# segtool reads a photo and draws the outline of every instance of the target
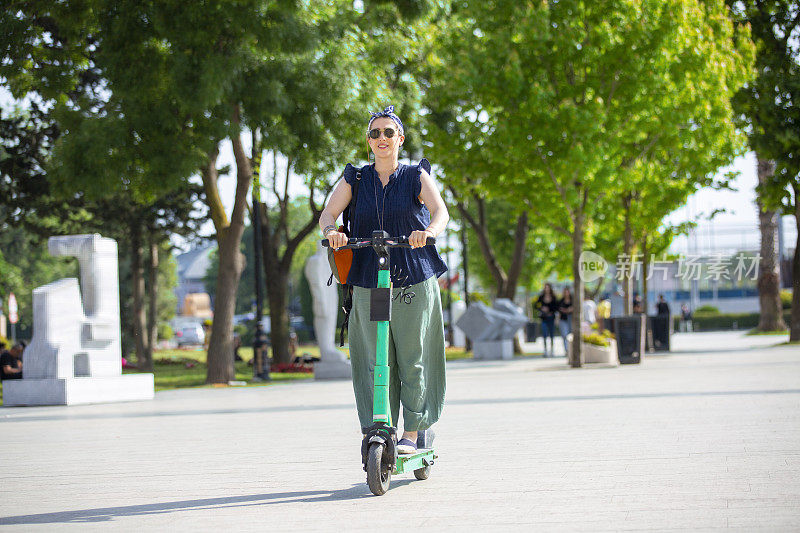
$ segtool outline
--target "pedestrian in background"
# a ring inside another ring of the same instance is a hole
[[[568,346],[567,337],[571,331],[571,325],[573,309],[573,301],[571,292],[569,288],[565,287],[562,292],[562,296],[558,303],[559,330],[563,340],[565,355],[568,354]]]
[[[14,345],[11,349],[0,354],[0,381],[14,379],[22,379],[23,375],[23,366],[22,357],[24,349],[24,345],[20,343]]]
[[[640,314],[645,312],[642,297],[638,293],[634,293],[632,305],[632,312]]]
[[[551,283],[545,283],[543,290],[534,302],[533,308],[537,311],[542,322],[542,334],[544,345],[544,357],[553,357],[553,347],[555,328],[555,320],[558,309],[558,301],[553,291]],[[547,340],[549,336],[550,342],[550,348],[548,352]]]
[[[665,315],[670,316],[670,308],[668,303],[667,303],[663,294],[659,294],[656,306],[656,314],[660,316]]]
[[[692,317],[692,313],[688,305],[685,302],[681,307],[681,315],[680,330],[683,332],[690,332],[693,330]]]

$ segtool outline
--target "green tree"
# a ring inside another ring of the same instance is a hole
[[[108,197],[89,203],[87,209],[93,217],[87,226],[116,239],[120,245],[120,255],[127,258],[131,301],[125,300],[122,308],[124,316],[130,320],[138,368],[149,371],[153,370],[153,354],[158,338],[158,324],[164,321],[163,303],[175,299],[169,296],[178,279],[168,272],[175,266],[169,263],[162,266],[162,259],[169,256],[170,238],[173,234],[187,238],[196,234],[205,220],[204,211],[195,209],[203,192],[199,186],[187,182],[176,190],[162,193],[149,203],[126,201],[125,196]],[[162,287],[162,280],[170,284]],[[132,309],[126,308],[130,302]]]
[[[80,189],[86,194],[99,196],[119,190],[144,205],[200,169],[220,252],[220,264],[215,313],[208,358],[208,382],[226,382],[234,376],[230,345],[235,296],[244,260],[239,251],[252,169],[241,135],[253,125],[276,126],[276,117],[292,114],[286,86],[304,79],[307,86],[350,94],[350,87],[319,80],[304,69],[318,46],[334,47],[335,40],[350,37],[336,21],[344,2],[304,3],[244,1],[233,4],[222,1],[201,4],[123,3],[96,0],[77,7],[56,2],[26,3],[3,15],[5,57],[0,71],[17,97],[34,91],[53,106],[53,113],[65,134],[56,142],[52,171],[61,178],[65,194]],[[229,139],[234,151],[237,184],[232,213],[228,218],[218,193],[216,161],[220,142]],[[305,124],[283,122],[284,129],[270,129],[269,135],[299,136],[311,129],[318,138],[325,132]],[[95,81],[90,90],[76,90],[85,77]],[[304,56],[307,62],[295,64],[293,58]]]
[[[537,291],[548,276],[555,273],[569,273],[568,263],[562,249],[568,244],[561,235],[549,230],[541,221],[534,220],[522,237],[519,225],[512,222],[516,219],[518,223],[520,216],[515,213],[519,206],[507,201],[488,198],[479,200],[471,200],[464,208],[472,222],[468,222],[472,242],[479,242],[478,246],[468,247],[469,269],[483,287],[489,288],[493,297],[514,299],[517,287]],[[509,268],[511,275],[505,274],[506,268],[502,265],[514,265]],[[479,238],[476,234],[476,227],[483,234]],[[526,254],[520,258],[521,250]],[[492,257],[494,261],[489,261],[486,257]],[[505,292],[513,289],[512,293]]]
[[[10,30],[3,35],[5,56],[0,72],[16,98],[28,97],[31,103],[25,112],[19,112],[16,121],[4,121],[3,137],[10,138],[16,130],[21,141],[11,144],[10,157],[4,159],[9,205],[13,206],[15,215],[43,236],[96,230],[119,241],[122,249],[131,252],[133,293],[133,336],[136,340],[138,364],[145,369],[152,368],[152,349],[156,339],[159,247],[166,241],[170,228],[184,234],[193,230],[192,206],[199,190],[178,180],[164,178],[187,164],[178,156],[159,163],[158,151],[141,151],[140,137],[125,124],[120,103],[108,89],[107,71],[110,64],[97,55],[106,49],[98,45],[108,28],[103,25],[104,2],[89,2],[78,6],[41,2],[18,5],[19,9],[2,15]],[[145,270],[148,274],[149,325],[145,313]],[[122,246],[130,238],[132,246]],[[23,149],[30,155],[23,158]]]
[[[33,308],[32,293],[35,288],[63,278],[78,277],[77,261],[71,258],[53,257],[48,252],[46,242],[41,237],[18,226],[8,225],[0,216],[0,270],[0,298],[5,306],[9,293],[13,292],[17,298],[19,313],[19,320],[16,333],[19,339],[30,339],[32,334],[33,316]],[[4,308],[4,312],[8,317],[8,309]]]
[[[663,221],[666,216],[684,204],[689,195],[704,187],[723,188],[728,186],[730,174],[716,179],[715,170],[726,163],[731,152],[717,150],[712,147],[714,139],[704,138],[708,131],[685,131],[684,135],[673,138],[674,144],[660,144],[630,167],[621,173],[619,183],[624,184],[617,194],[603,197],[599,201],[600,208],[595,219],[596,226],[602,226],[603,244],[596,250],[608,258],[620,257],[633,262],[641,262],[642,278],[641,292],[643,300],[647,302],[647,274],[652,257],[666,252],[675,235],[686,231],[686,225],[664,227]],[[629,269],[622,281],[625,294],[624,314],[632,313],[633,279],[633,269]]]
[[[148,267],[146,276],[141,277],[148,279],[147,288],[141,296],[140,309],[147,309],[145,318],[137,321],[134,316],[138,309],[134,303],[134,291],[131,244],[131,240],[120,240],[119,244],[120,258],[119,270],[120,288],[120,300],[122,327],[122,345],[123,355],[127,357],[133,354],[137,357],[136,366],[141,369],[146,369],[153,361],[152,352],[155,348],[155,343],[150,340],[150,328],[152,324],[161,325],[169,322],[175,315],[177,303],[174,290],[177,285],[177,264],[170,252],[168,245],[162,244],[159,248],[156,285],[149,281],[151,273]],[[137,354],[137,341],[141,335],[145,335],[147,344],[145,354],[141,359]],[[155,302],[155,315],[152,310],[151,302]],[[140,330],[143,326],[148,331]],[[151,252],[147,251],[145,257]]]
[[[800,36],[800,8],[796,2],[778,0],[772,1],[735,1],[728,0],[734,22],[749,27],[756,49],[756,77],[735,95],[733,102],[742,124],[746,128],[750,146],[756,153],[758,160],[758,176],[757,197],[762,237],[758,287],[762,314],[758,329],[773,330],[785,328],[781,310],[775,248],[776,222],[780,212],[790,213],[794,216],[798,234],[792,268],[793,296],[790,324],[790,341],[800,341],[800,157],[800,107],[797,100],[800,93],[800,63],[797,43]]]
[[[523,3],[501,0],[481,3],[461,2],[436,54],[442,63],[438,80],[457,121],[470,123],[466,134],[449,136],[455,149],[468,146],[484,155],[485,164],[474,171],[487,191],[517,196],[535,215],[572,240],[572,265],[576,301],[584,299],[579,257],[589,239],[602,197],[626,190],[626,172],[663,147],[705,143],[720,161],[729,162],[742,146],[732,124],[729,96],[745,82],[748,57],[732,45],[733,29],[723,6],[678,0],[662,1]],[[581,343],[574,343],[569,364],[581,366]],[[573,330],[579,331],[582,318],[579,307],[573,315]]]

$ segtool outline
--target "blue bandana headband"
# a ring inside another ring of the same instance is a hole
[[[391,119],[396,122],[399,127],[401,136],[404,132],[404,128],[403,124],[401,120],[394,112],[394,106],[390,105],[383,110],[384,111],[378,113],[370,112],[371,117],[368,126],[368,132],[374,120],[381,117],[386,117]]]

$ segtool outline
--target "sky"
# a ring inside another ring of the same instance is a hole
[[[694,235],[690,237],[682,236],[675,239],[670,252],[688,254],[693,252],[732,253],[741,250],[758,250],[760,238],[758,227],[758,212],[755,200],[755,188],[757,184],[756,157],[754,152],[749,152],[745,156],[737,158],[731,166],[721,169],[718,173],[719,177],[732,170],[740,173],[733,183],[734,190],[714,190],[709,188],[701,189],[690,197],[684,206],[674,211],[665,221],[670,224],[678,224],[688,221],[695,221],[699,224]],[[788,248],[793,249],[796,237],[796,228],[792,216],[782,216],[784,251]],[[705,220],[705,216],[719,209],[725,209],[711,220]]]

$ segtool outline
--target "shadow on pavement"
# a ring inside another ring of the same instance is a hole
[[[188,511],[289,503],[312,503],[330,501],[339,501],[374,497],[365,483],[360,483],[347,489],[328,491],[301,491],[213,498],[123,506],[64,511],[38,514],[0,517],[0,525],[25,524],[87,523],[112,521],[115,517],[139,516]],[[392,480],[393,489],[416,481],[410,479]]]
[[[349,404],[292,405],[267,407],[216,409],[159,411],[125,412],[97,413],[72,413],[66,412],[62,414],[23,416],[19,416],[15,413],[6,415],[0,409],[0,423],[27,421],[41,421],[75,419],[100,419],[137,418],[183,416],[230,415],[239,414],[276,412],[281,413],[314,410],[314,411],[331,410],[351,410],[355,408],[355,403]],[[36,407],[16,408],[17,409],[34,410]]]
[[[753,346],[743,347],[701,348],[696,349],[692,348],[688,349],[684,348],[671,350],[668,352],[647,353],[645,357],[649,357],[663,355],[665,356],[676,355],[719,354],[742,353],[752,352],[757,349],[773,348],[778,345]]]

